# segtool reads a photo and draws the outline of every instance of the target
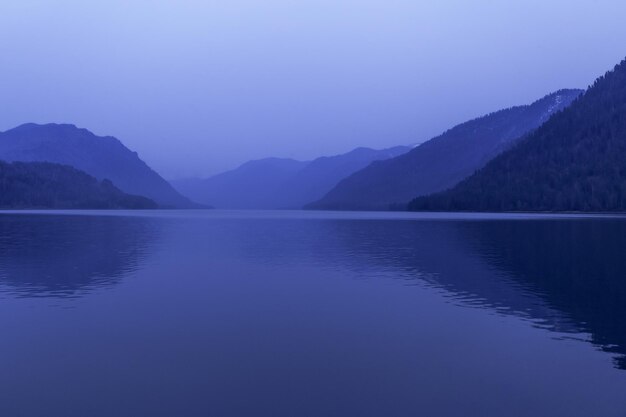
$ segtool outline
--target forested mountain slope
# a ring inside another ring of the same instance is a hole
[[[511,146],[520,138],[544,123],[555,113],[569,105],[582,91],[578,90],[561,90],[545,97],[529,105],[518,106],[496,112],[454,127],[441,135],[424,143],[405,154],[392,159],[374,163],[343,180],[324,197],[307,207],[317,209],[388,209],[394,206],[405,208],[407,203],[416,196],[428,194],[444,190],[453,186],[482,167],[490,160]]]
[[[411,202],[410,209],[415,210],[527,211],[626,211],[626,60],[600,78],[577,100],[568,108],[554,116],[545,124],[511,150],[502,154],[472,176],[452,189],[435,195],[418,198]]]
[[[172,186],[138,157],[137,153],[130,150],[114,137],[100,137],[85,129],[81,129],[69,124],[52,124],[40,125],[31,123],[22,125],[13,129],[0,133],[0,160],[29,162],[38,161],[58,163],[72,166],[101,180],[106,179],[111,181],[121,190],[127,193],[146,196],[165,207],[185,208],[195,206],[192,202],[178,193]]]
[[[99,181],[91,176],[70,166],[44,162],[18,162],[8,163],[0,160],[0,208],[6,209],[152,209],[157,207],[155,202],[147,198],[124,193],[117,188],[108,180]]]

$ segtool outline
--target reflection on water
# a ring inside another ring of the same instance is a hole
[[[419,415],[456,416],[618,416],[626,410],[626,269],[626,219],[525,217],[514,220],[506,216],[450,218],[396,214],[274,214],[171,211],[98,215],[0,215],[0,334],[0,416],[203,416],[396,416]],[[41,297],[55,297],[55,307],[41,301]],[[70,297],[74,309],[59,309]]]
[[[312,220],[308,222],[269,220],[251,228],[244,222],[230,225],[234,230],[241,228],[230,237],[237,241],[229,243],[244,257],[271,264],[294,264],[306,262],[320,268],[348,267],[358,276],[392,278],[407,284],[417,280],[445,290],[450,299],[465,306],[490,309],[501,314],[514,315],[530,320],[534,325],[561,333],[590,333],[592,342],[608,352],[618,353],[617,365],[626,370],[626,219],[592,219],[452,221],[347,220]],[[281,251],[274,250],[279,244]]]
[[[153,219],[92,216],[42,216],[2,215],[0,219],[0,290],[21,297],[76,297],[100,288],[114,285],[139,267],[142,259],[155,237],[156,232]]]
[[[591,333],[593,342],[607,351],[619,353],[616,365],[626,370],[626,221],[604,220],[594,221],[508,222],[478,224],[468,223],[462,229],[464,239],[474,244],[474,253],[513,278],[528,291],[540,296],[553,308],[564,313],[567,318],[576,325],[577,330]]]
[[[392,278],[407,280],[418,280],[446,290],[452,300],[466,306],[489,309],[499,313],[530,319],[534,325],[561,333],[590,333],[593,343],[608,352],[617,353],[616,365],[626,370],[626,219],[591,219],[545,220],[535,221],[522,220],[474,221],[374,221],[370,222],[354,221],[331,222],[314,226],[308,231],[326,243],[323,252],[315,251],[321,262],[349,263],[354,271],[379,268],[386,272],[391,268],[395,273]]]

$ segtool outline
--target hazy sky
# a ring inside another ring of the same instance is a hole
[[[211,174],[254,158],[277,156],[305,159],[347,151],[357,146],[384,147],[423,141],[462,121],[506,106],[527,103],[561,87],[584,87],[626,56],[626,0],[290,0],[218,0],[0,0],[0,131],[28,122],[71,122],[101,135],[115,135],[167,178]]]

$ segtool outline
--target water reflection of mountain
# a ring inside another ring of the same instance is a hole
[[[157,232],[153,219],[137,217],[98,216],[29,215],[0,215],[0,291],[23,297],[75,297],[100,288],[114,285],[139,266],[143,258],[149,251]]]
[[[576,220],[500,221],[419,221],[415,222],[403,221],[339,222],[333,223],[333,234],[344,242],[344,250],[350,250],[353,259],[351,268],[357,268],[364,263],[381,267],[381,271],[389,270],[404,271],[399,275],[407,279],[416,278],[445,289],[452,298],[464,304],[493,309],[506,314],[512,314],[533,320],[538,325],[561,332],[590,333],[592,343],[606,351],[617,353],[617,366],[626,370],[626,238],[626,221],[597,219]]]
[[[475,242],[477,253],[485,258],[489,263],[539,294],[553,307],[565,313],[582,330],[591,333],[592,342],[607,351],[618,353],[617,363],[620,368],[626,368],[626,220],[597,219],[590,220],[535,222],[505,222],[478,224],[468,223],[463,228],[463,233],[467,240]]]
[[[228,252],[242,251],[240,256],[263,263],[273,264],[278,263],[308,264],[317,268],[348,268],[353,275],[368,278],[376,276],[411,281],[416,279],[445,290],[445,295],[463,303],[528,317],[558,330],[578,332],[561,312],[554,309],[540,296],[522,283],[490,264],[480,253],[475,253],[478,248],[462,231],[466,222],[448,221],[352,220],[309,219],[297,220],[234,221],[229,226],[229,234],[212,231],[205,234],[221,234],[220,249],[228,248]]]

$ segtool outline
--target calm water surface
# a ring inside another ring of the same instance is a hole
[[[626,218],[593,216],[469,215],[378,213],[156,211],[152,212],[28,212],[0,214],[0,416],[44,417],[233,416],[287,417],[366,416],[626,416]]]

